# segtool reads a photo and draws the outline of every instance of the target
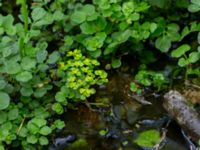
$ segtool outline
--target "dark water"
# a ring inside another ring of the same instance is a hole
[[[89,107],[84,104],[80,104],[77,108],[77,110],[68,110],[63,116],[64,121],[65,119],[66,126],[64,129],[56,134],[52,145],[48,150],[75,150],[73,149],[82,150],[138,150],[139,148],[134,142],[134,140],[140,132],[150,129],[156,129],[160,132],[164,127],[167,131],[166,138],[164,146],[161,150],[188,150],[188,146],[185,141],[181,133],[181,130],[177,124],[172,121],[167,127],[168,117],[162,106],[162,101],[163,97],[162,94],[148,93],[144,99],[152,103],[152,105],[143,105],[135,101],[133,97],[128,96],[130,91],[128,91],[131,78],[132,77],[126,74],[118,73],[111,77],[107,86],[98,87],[96,95],[92,99],[92,103],[88,102],[90,107]],[[101,135],[100,131],[105,130],[105,135]],[[101,107],[96,106],[95,103],[99,104]]]

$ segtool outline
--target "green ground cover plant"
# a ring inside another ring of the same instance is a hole
[[[200,23],[198,23],[200,7],[200,0],[157,0],[57,0],[53,1],[47,0],[20,0],[12,1],[0,0],[0,150],[17,147],[28,150],[42,149],[43,146],[49,144],[49,137],[56,129],[60,129],[64,127],[64,123],[61,119],[56,119],[58,115],[64,113],[69,103],[73,102],[77,103],[87,101],[88,97],[95,93],[95,86],[101,85],[107,83],[107,73],[103,70],[104,66],[100,62],[105,62],[114,69],[118,69],[121,65],[122,56],[126,54],[134,56],[136,61],[147,66],[159,60],[158,54],[163,54],[169,57],[173,57],[177,64],[187,76],[188,79],[191,75],[199,78],[200,74],[199,64],[200,56]],[[133,78],[141,85],[145,87],[153,86],[158,89],[162,89],[165,84],[165,76],[158,71],[154,71],[146,67],[137,71]],[[137,84],[131,83],[131,90],[140,93]]]

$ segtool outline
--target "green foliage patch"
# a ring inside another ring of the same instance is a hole
[[[53,133],[56,129],[60,129],[64,127],[64,122],[53,116],[64,113],[70,101],[78,103],[86,101],[88,97],[95,93],[95,86],[104,84],[108,81],[106,72],[101,69],[100,63],[102,59],[114,69],[119,68],[122,64],[121,60],[123,55],[128,54],[134,55],[137,61],[147,65],[157,60],[156,54],[162,54],[174,58],[177,62],[178,66],[186,70],[186,76],[193,75],[199,77],[200,73],[199,65],[200,55],[200,27],[199,18],[200,4],[198,0],[154,0],[94,0],[90,1],[82,0],[58,0],[54,1],[42,0],[25,1],[27,0],[6,1],[0,0],[0,149],[6,149],[7,146],[15,148],[30,149],[39,149],[43,146],[49,144],[49,135]],[[131,91],[140,93],[142,86],[147,87],[153,87],[161,89],[165,82],[164,76],[160,73],[156,71],[151,71],[147,68],[140,69],[134,78],[137,83],[131,83]]]

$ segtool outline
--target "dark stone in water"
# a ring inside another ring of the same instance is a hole
[[[67,147],[73,142],[76,140],[76,136],[74,135],[68,135],[68,136],[60,138],[56,138],[54,144],[55,145],[50,146],[48,150],[61,150],[65,147]]]

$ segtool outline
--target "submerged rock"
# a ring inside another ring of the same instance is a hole
[[[188,105],[186,100],[179,92],[171,90],[171,91],[165,94],[164,97],[164,101],[163,105],[164,107],[167,111],[177,122],[192,139],[196,141],[197,140],[200,138],[200,117],[198,113],[195,110],[189,106]]]

